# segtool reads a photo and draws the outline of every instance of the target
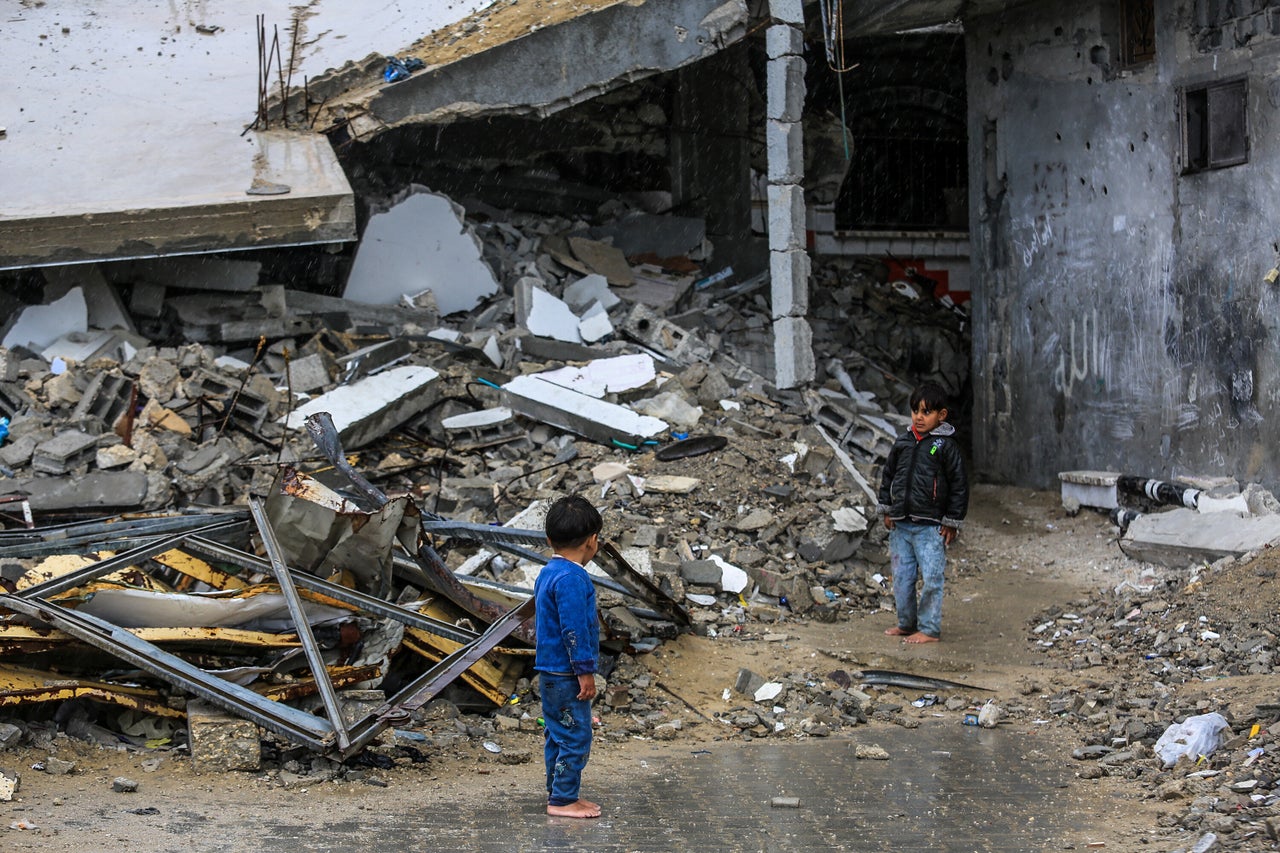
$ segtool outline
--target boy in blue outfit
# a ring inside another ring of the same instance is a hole
[[[947,423],[948,403],[946,391],[936,383],[925,382],[910,395],[911,427],[896,440],[884,465],[879,493],[879,511],[888,530],[897,623],[884,634],[903,638],[907,644],[934,643],[940,640],[945,560],[945,548],[955,540],[967,512],[969,491],[961,452],[954,439],[955,429]],[[919,578],[922,582],[918,602],[915,589]]]
[[[535,583],[536,652],[534,669],[538,671],[545,729],[545,756],[549,815],[576,818],[598,818],[602,812],[598,804],[579,798],[581,775],[589,756],[592,739],[591,700],[596,696],[595,675],[599,653],[599,631],[595,590],[584,567],[598,552],[602,520],[598,511],[582,497],[570,496],[558,500],[549,508],[545,525],[546,538],[555,555],[540,572]]]

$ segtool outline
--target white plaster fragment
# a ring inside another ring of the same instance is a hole
[[[589,343],[595,343],[611,335],[614,331],[614,327],[608,316],[607,311],[598,300],[579,318],[579,334],[583,341]]]
[[[74,332],[85,332],[88,328],[87,305],[81,288],[75,286],[64,296],[47,305],[29,306],[20,312],[0,343],[3,347],[25,346],[37,351],[43,350],[64,336]]]
[[[596,398],[601,398],[608,393],[620,393],[642,387],[654,381],[656,377],[656,368],[652,357],[646,354],[633,354],[594,360],[581,367],[567,367],[537,374],[542,379]]]
[[[593,273],[582,278],[565,287],[563,294],[565,302],[575,310],[580,310],[596,301],[600,302],[606,310],[612,308],[621,302],[620,298],[610,289],[606,277],[597,273]]]
[[[526,326],[531,334],[571,343],[582,343],[582,338],[578,330],[579,320],[566,303],[539,287],[530,287],[529,311]]]
[[[462,208],[443,196],[428,192],[423,187],[413,186],[408,196],[389,209],[371,217],[363,235],[344,293],[345,299],[372,304],[396,304],[405,294],[415,294],[425,289],[432,291],[442,316],[472,309],[483,299],[497,292],[498,284],[491,270],[482,258],[480,241],[464,221]]]
[[[739,593],[746,589],[750,579],[744,570],[727,562],[717,555],[713,554],[707,558],[716,564],[722,569],[721,590],[732,593]]]

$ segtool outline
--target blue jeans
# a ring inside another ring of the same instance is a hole
[[[578,800],[582,772],[588,760],[592,739],[591,701],[576,699],[580,689],[577,677],[541,673],[539,677],[541,699],[545,730],[545,757],[547,780],[548,804],[557,806],[568,805]]]
[[[920,631],[932,637],[939,637],[942,606],[945,562],[945,546],[939,526],[898,521],[889,534],[893,587],[899,629],[907,631]],[[918,578],[922,580],[920,595],[917,603],[916,588]]]

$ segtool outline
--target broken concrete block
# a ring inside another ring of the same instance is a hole
[[[692,584],[720,588],[723,572],[719,564],[711,560],[697,560],[685,561],[680,564],[679,571],[681,578]]]
[[[804,317],[809,311],[809,282],[812,272],[812,262],[807,251],[799,250],[770,252],[770,268],[772,316],[774,320],[785,316]]]
[[[865,515],[856,508],[844,507],[835,510],[831,513],[836,531],[847,533],[859,533],[864,532],[869,528],[869,523]]]
[[[775,25],[767,28],[765,33],[766,39],[766,55],[770,60],[791,56],[803,56],[804,50],[804,35],[802,30],[795,27],[783,25]]]
[[[637,354],[595,359],[580,367],[570,366],[537,374],[542,379],[592,397],[601,398],[608,394],[617,394],[641,388],[656,380],[656,369],[652,358],[645,354]]]
[[[522,436],[523,432],[515,422],[513,412],[504,406],[472,412],[468,412],[442,419],[441,426],[449,437],[449,447],[459,451],[477,449],[511,441]]]
[[[233,716],[210,704],[201,702],[189,702],[187,707],[188,735],[192,769],[198,772],[208,771],[219,772],[234,770],[258,770],[261,763],[261,746],[257,726],[253,722]]]
[[[138,454],[129,446],[121,444],[98,448],[95,463],[97,468],[105,470],[124,467],[130,464],[138,458]]]
[[[1058,477],[1061,482],[1061,497],[1064,508],[1073,511],[1082,506],[1106,509],[1118,509],[1117,483],[1120,476],[1119,472],[1097,471],[1068,471],[1059,473]]]
[[[595,302],[579,319],[578,331],[582,340],[587,343],[594,343],[605,339],[613,334],[614,328],[605,309],[600,302]]]
[[[290,429],[304,429],[306,417],[314,413],[329,412],[346,450],[364,446],[423,411],[435,401],[438,372],[425,366],[399,366],[336,389],[305,403],[286,418],[286,426]]]
[[[769,12],[772,18],[779,22],[792,25],[803,27],[804,23],[804,14],[802,0],[769,0],[768,4]]]
[[[569,246],[573,253],[591,272],[604,276],[610,284],[622,287],[629,286],[634,283],[634,276],[630,266],[621,250],[605,243],[571,235],[568,239]]]
[[[799,122],[782,122],[776,119],[769,119],[764,128],[764,143],[768,158],[768,179],[774,183],[799,183],[804,180],[804,129]]]
[[[329,384],[331,380],[325,358],[317,352],[306,356],[288,361],[287,371],[287,388],[296,393],[308,393],[322,388]]]
[[[563,299],[573,310],[578,311],[598,301],[607,310],[612,308],[621,302],[618,296],[609,288],[607,279],[603,276],[598,274],[590,274],[566,286],[563,292]]]
[[[20,776],[18,773],[0,769],[0,802],[11,802],[20,789]]]
[[[806,91],[804,76],[805,63],[801,57],[790,57],[766,63],[766,119],[769,124],[782,124],[792,127],[799,133]],[[797,152],[800,156],[799,160],[789,160],[794,165],[796,178],[803,178],[803,150],[802,145]],[[770,143],[768,149],[768,159],[772,171],[776,152]],[[790,178],[779,182],[792,183]],[[772,128],[766,130],[767,138]],[[777,180],[771,173],[770,180]]]
[[[803,189],[798,183],[770,184],[767,189],[768,207],[768,226],[769,250],[776,252],[782,252],[805,249],[805,211]]]
[[[535,374],[517,377],[502,387],[506,403],[512,410],[525,416],[593,439],[605,444],[619,442],[635,448],[668,428],[667,423],[657,418],[640,415],[628,408],[592,398],[544,380]]]
[[[816,373],[816,362],[813,349],[812,328],[803,317],[785,317],[777,320],[774,325],[774,338],[775,379],[778,389],[790,389],[811,381]]]
[[[745,695],[752,696],[767,682],[764,678],[747,669],[740,669],[735,683],[734,690],[739,693]]]
[[[566,303],[552,295],[538,285],[536,279],[526,277],[519,280],[516,285],[516,321],[534,335],[571,343],[582,343],[582,338],[579,329],[579,319]]]
[[[147,476],[144,472],[126,471],[114,472],[92,471],[82,477],[40,477],[20,478],[14,481],[15,490],[27,494],[32,510],[38,512],[72,509],[113,508],[120,509],[146,507],[149,494]]]
[[[49,346],[67,334],[88,331],[88,319],[87,306],[82,290],[78,287],[72,289],[64,296],[47,305],[30,306],[18,312],[8,324],[0,327],[6,329],[0,345],[9,348],[24,346],[38,352]]]
[[[384,691],[373,689],[352,689],[340,691],[338,696],[342,719],[347,727],[351,727],[377,712],[381,706],[385,704],[386,696]]]
[[[76,364],[83,364],[98,358],[109,358],[116,361],[124,361],[122,340],[114,332],[95,329],[82,332],[76,331],[62,336],[41,351],[41,356],[51,364],[57,359]]]
[[[1250,551],[1259,550],[1280,538],[1280,515],[1241,518],[1230,513],[1216,513],[1204,515],[1188,508],[1176,508],[1168,511],[1143,515],[1132,521],[1119,544],[1126,555],[1136,559],[1174,567],[1183,567],[1189,564],[1211,563],[1226,556],[1238,557]]]
[[[410,355],[414,349],[410,342],[401,338],[394,338],[387,341],[368,346],[337,358],[337,362],[342,373],[342,380],[348,383],[364,376],[369,375],[379,369],[390,366]]]
[[[657,475],[646,477],[643,481],[643,487],[646,492],[673,494],[690,494],[700,485],[701,480],[697,478],[674,475]]]
[[[73,469],[91,462],[96,457],[97,438],[78,430],[67,430],[40,444],[34,450],[31,461],[31,467],[33,471],[50,474],[65,474]]]
[[[149,399],[161,403],[166,403],[174,397],[182,377],[172,360],[165,358],[153,358],[146,363],[139,372],[137,380],[139,391]]]
[[[634,408],[641,413],[662,419],[685,429],[694,429],[703,415],[702,407],[689,404],[679,393],[667,391],[643,400],[638,400],[633,403]]]
[[[271,401],[256,388],[252,382],[246,383],[230,380],[219,374],[209,371],[201,371],[194,380],[200,393],[196,396],[204,396],[219,403],[224,414],[230,406],[231,417],[251,431],[258,431],[266,420],[270,413]]]
[[[446,197],[430,192],[424,187],[412,185],[385,209],[373,214],[364,231],[343,295],[350,300],[375,304],[399,303],[403,296],[428,289],[433,293],[441,316],[469,310],[498,291],[498,283],[482,256],[482,244],[465,221],[464,210]]]
[[[77,405],[72,417],[73,421],[83,423],[89,418],[95,419],[107,429],[113,428],[120,417],[128,411],[132,398],[132,382],[124,377],[105,372],[99,372],[94,374]]]

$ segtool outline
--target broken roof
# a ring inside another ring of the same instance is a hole
[[[109,0],[92,4],[15,3],[0,30],[0,49],[9,71],[0,104],[0,183],[6,190],[0,222],[0,268],[350,240],[356,235],[352,191],[326,139],[310,129],[246,131],[257,115],[255,92],[261,75],[258,12],[269,47],[278,38],[282,67],[294,83],[369,51],[393,53],[403,46],[400,33],[428,31],[452,22],[484,4],[476,0],[444,4],[412,4],[379,17],[343,4],[295,9],[283,2],[247,3],[234,0],[194,7]],[[278,195],[249,194],[255,183],[270,186]],[[272,87],[285,82],[268,73]]]
[[[641,77],[687,65],[746,35],[745,0],[547,0],[416,4],[372,16],[362,7],[227,2],[190,9],[110,0],[74,8],[32,2],[11,12],[0,32],[0,52],[15,72],[0,99],[0,184],[7,190],[0,226],[0,269],[353,240],[357,234],[351,188],[327,140],[313,129],[349,123],[358,136],[398,124],[498,112],[550,113]],[[399,83],[384,84],[382,74],[391,56],[420,57],[427,69]],[[294,94],[287,128],[277,114],[255,123],[270,100],[286,89]],[[297,109],[300,89],[308,98],[307,110]]]
[[[649,75],[670,71],[713,54],[746,36],[748,13],[744,0],[521,0],[500,0],[470,18],[421,38],[405,54],[424,61],[426,69],[401,81],[385,85],[381,75],[386,63],[378,56],[347,66],[312,83],[313,99],[327,99],[320,125],[350,124],[354,136],[361,137],[394,126],[418,122],[443,122],[498,113],[547,115]]]

